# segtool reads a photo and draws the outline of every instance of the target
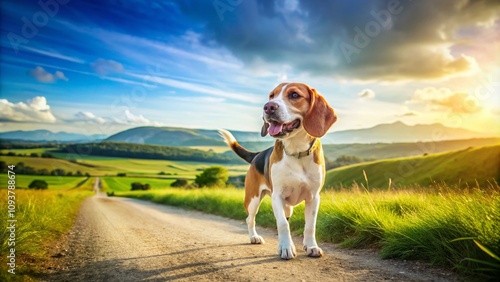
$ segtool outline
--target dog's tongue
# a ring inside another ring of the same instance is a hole
[[[283,124],[275,122],[271,122],[268,129],[268,133],[272,136],[274,136],[278,134],[282,131],[283,125]]]

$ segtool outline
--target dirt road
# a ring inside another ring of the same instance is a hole
[[[259,228],[259,233],[267,240],[265,245],[251,245],[247,236],[246,226],[243,222],[132,199],[109,197],[99,194],[86,200],[83,204],[73,230],[59,247],[68,251],[56,254],[49,272],[41,280],[54,281],[162,281],[168,280],[191,281],[377,281],[389,280],[400,281],[454,281],[454,277],[448,273],[429,268],[421,264],[378,259],[375,253],[368,251],[353,251],[339,249],[330,244],[320,244],[326,254],[323,258],[317,259],[306,257],[304,251],[299,251],[297,259],[288,261],[280,260],[277,255],[277,235],[275,230]],[[301,250],[301,238],[295,237],[296,250]]]

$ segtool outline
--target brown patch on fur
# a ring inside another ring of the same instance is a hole
[[[262,174],[259,173],[255,167],[255,166],[251,165],[247,173],[245,180],[245,201],[244,203],[245,209],[248,215],[248,206],[250,203],[252,198],[260,196],[259,195],[259,190],[261,185],[265,183],[265,179],[263,178]]]
[[[315,163],[319,165],[324,166],[325,161],[322,147],[320,139],[315,142],[319,143],[315,145],[316,147],[313,152],[313,159]]]
[[[274,164],[282,160],[283,158],[284,151],[284,147],[283,143],[279,140],[276,140],[275,142],[274,149],[270,157],[269,174],[269,181],[268,185],[271,189],[272,191],[272,177],[271,179],[272,168],[273,164]]]
[[[333,109],[327,102],[324,97],[317,93],[315,89],[310,88],[310,107],[304,118],[303,124],[304,128],[310,135],[318,138],[324,136],[328,130],[336,121],[337,117]]]
[[[278,162],[283,159],[284,147],[283,143],[281,141],[277,140],[276,141],[274,147],[274,149],[270,157],[270,166],[272,167],[273,164]]]

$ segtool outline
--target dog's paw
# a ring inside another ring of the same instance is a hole
[[[317,246],[313,246],[309,247],[305,246],[302,248],[306,251],[306,255],[310,257],[319,257],[323,256],[323,252],[322,249]]]
[[[290,260],[288,259],[293,259],[296,255],[296,250],[294,245],[292,244],[279,244],[278,251],[278,255],[283,259]]]
[[[265,243],[264,239],[260,236],[259,235],[255,235],[255,236],[250,237],[250,240],[251,244],[263,244]]]

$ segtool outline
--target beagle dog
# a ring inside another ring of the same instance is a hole
[[[276,139],[275,146],[261,152],[249,152],[237,142],[231,133],[225,130],[219,130],[220,134],[231,149],[240,157],[251,164],[247,173],[245,181],[245,208],[248,215],[246,219],[251,244],[264,244],[264,239],[257,234],[255,227],[255,218],[264,195],[270,195],[272,199],[272,207],[277,224],[279,245],[277,254],[283,259],[293,259],[296,255],[296,249],[291,238],[288,220],[292,214],[294,206],[305,200],[305,223],[303,243],[307,255],[311,257],[322,257],[323,251],[318,247],[315,236],[316,221],[320,200],[320,191],[324,183],[325,169],[323,150],[319,138],[325,135],[329,129],[338,118],[325,99],[312,88],[305,84],[299,83],[282,83],[269,93],[269,101],[263,106],[263,114],[264,124],[261,131],[263,137],[268,134]]]

